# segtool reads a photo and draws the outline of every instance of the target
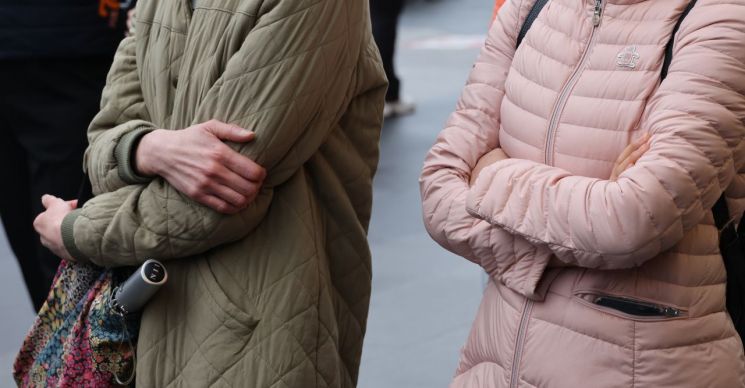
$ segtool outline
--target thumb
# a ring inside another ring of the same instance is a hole
[[[77,208],[78,204],[78,200],[77,199],[73,199],[75,200],[70,200],[65,202],[73,209]]]
[[[56,202],[62,200],[52,195],[46,194],[42,196],[41,201],[46,210]]]
[[[239,127],[235,125],[224,123],[214,120],[207,123],[206,127],[207,131],[211,133],[221,140],[236,142],[247,142],[253,140],[255,136],[254,132]]]

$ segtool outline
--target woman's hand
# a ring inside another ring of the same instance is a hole
[[[232,214],[239,212],[253,202],[261,187],[266,174],[264,168],[227,146],[224,141],[243,143],[254,140],[254,133],[235,126],[214,120],[181,130],[156,130],[144,136],[137,147],[135,161],[137,171],[145,176],[159,175],[168,181],[174,188],[196,201],[221,213]]]
[[[62,259],[71,260],[71,256],[65,247],[62,239],[61,226],[64,217],[71,212],[77,207],[77,200],[66,201],[51,195],[45,194],[41,199],[42,203],[46,210],[37,216],[33,224],[36,231],[39,235],[42,244],[56,255]]]
[[[616,181],[622,172],[634,165],[639,158],[649,149],[649,143],[650,135],[646,133],[636,141],[628,145],[620,155],[616,161],[609,180]]]
[[[474,168],[471,173],[470,184],[472,186],[474,185],[481,171],[486,167],[501,160],[508,159],[509,157],[501,148],[497,148],[482,156],[479,160]]]

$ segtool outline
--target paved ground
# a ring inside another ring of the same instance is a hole
[[[13,387],[13,382],[10,371],[15,354],[20,346],[21,342],[33,319],[32,306],[23,284],[20,271],[7,245],[3,231],[0,237],[0,387]]]
[[[417,179],[423,158],[450,112],[478,51],[475,46],[487,28],[491,5],[489,0],[413,1],[405,11],[400,32],[398,64],[404,92],[419,104],[416,115],[387,121],[381,143],[381,160],[375,184],[375,204],[370,234],[373,253],[374,277],[372,302],[359,382],[360,388],[427,388],[447,386],[456,365],[459,349],[465,339],[480,298],[483,280],[479,268],[446,252],[429,239],[421,222]],[[11,362],[32,319],[31,306],[20,279],[20,272],[0,232],[0,361],[0,387],[12,387],[10,372]]]
[[[480,299],[482,284],[481,272],[476,266],[443,250],[429,238],[422,224],[419,201],[418,177],[424,156],[452,110],[478,49],[457,49],[459,45],[472,46],[473,36],[482,36],[487,27],[490,15],[489,1],[444,0],[437,2],[416,2],[406,9],[399,36],[398,71],[403,83],[403,93],[411,96],[419,105],[415,115],[386,122],[381,143],[381,159],[375,185],[375,203],[370,235],[373,252],[373,293],[359,386],[363,388],[413,388],[446,387],[455,369],[459,350],[465,340]]]

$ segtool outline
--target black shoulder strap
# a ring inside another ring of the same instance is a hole
[[[661,79],[664,80],[667,76],[670,64],[672,60],[673,51],[673,47],[676,35],[682,23],[682,22],[696,4],[697,0],[691,0],[688,5],[679,18],[674,28],[665,50],[665,55],[663,64],[661,72]]]
[[[516,48],[519,47],[522,41],[541,11],[548,1],[549,0],[537,0],[534,4],[529,13],[518,35],[516,44]]]
[[[728,222],[729,222],[730,216],[724,193],[722,194],[715,204],[712,209],[715,222],[716,226],[718,230],[722,231]]]

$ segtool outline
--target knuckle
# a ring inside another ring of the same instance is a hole
[[[266,178],[267,174],[267,173],[266,169],[260,166],[259,165],[257,174],[258,176],[258,180],[262,181]]]
[[[207,156],[208,160],[215,162],[222,162],[225,158],[225,153],[221,143],[216,142],[209,146],[207,152]]]
[[[224,213],[228,213],[230,209],[230,208],[226,203],[222,202],[215,204],[215,209],[219,212]]]
[[[221,164],[226,160],[226,153],[224,147],[222,147],[219,143],[212,151],[212,157],[214,161],[216,161]]]
[[[201,191],[199,190],[197,186],[190,186],[186,191],[187,196],[188,196],[200,202],[204,201],[203,200],[203,195]]]
[[[214,177],[218,176],[220,164],[215,161],[210,161],[205,165],[204,170],[206,176],[214,178]]]
[[[207,195],[201,192],[198,196],[198,202],[207,207],[212,208],[216,205],[214,199]]]
[[[205,176],[198,178],[195,183],[195,190],[198,194],[204,191],[209,188],[211,180],[206,176]]]

